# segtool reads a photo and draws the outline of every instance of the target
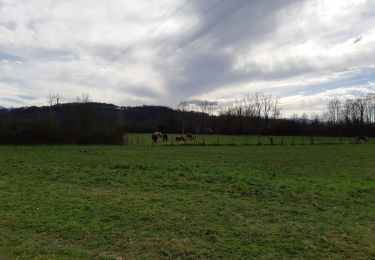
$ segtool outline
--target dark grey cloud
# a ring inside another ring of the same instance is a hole
[[[354,40],[354,44],[359,43],[362,39],[361,35],[360,37],[358,37]]]
[[[248,48],[257,44],[272,34],[277,27],[276,12],[293,4],[301,4],[301,1],[294,0],[272,1],[268,0],[264,1],[257,1],[235,0],[225,2],[219,7],[207,15],[199,24],[163,46],[160,51],[162,57],[171,57],[176,60],[171,64],[160,62],[157,67],[163,67],[163,74],[168,81],[168,85],[171,90],[177,90],[177,94],[182,98],[188,98],[190,95],[204,93],[223,85],[251,80],[261,79],[270,75],[265,75],[256,67],[246,73],[235,71],[233,68],[236,57],[231,53],[226,54],[222,51],[229,46],[237,51],[236,55],[241,55],[241,51],[245,46]],[[196,1],[194,7],[198,14],[203,14],[218,1]],[[171,73],[176,63],[179,67],[179,73],[175,74]],[[273,75],[271,76],[277,78],[285,75],[285,71],[277,72],[283,75]],[[290,66],[290,70],[296,69]]]
[[[162,94],[163,93],[159,93],[155,90],[151,89],[147,87],[142,86],[132,85],[133,86],[126,87],[126,91],[130,94],[147,98],[156,99],[160,98],[160,97]]]
[[[363,62],[363,57],[354,57],[350,55],[346,58],[356,61],[352,64],[346,62],[340,57],[318,57],[318,61],[305,56],[294,55],[292,59],[277,61],[277,57],[273,57],[277,66],[269,69],[264,69],[256,62],[248,61],[246,70],[240,71],[235,69],[236,59],[247,49],[256,48],[265,41],[271,41],[278,32],[280,24],[294,17],[288,17],[288,7],[294,10],[289,15],[301,15],[302,10],[306,7],[306,1],[287,0],[281,1],[256,1],[237,0],[228,1],[199,22],[197,26],[185,31],[173,40],[167,42],[160,51],[162,57],[170,58],[173,62],[158,63],[158,68],[162,68],[162,73],[167,80],[170,91],[182,99],[187,98],[192,95],[198,95],[212,91],[221,86],[257,81],[267,81],[284,80],[300,76],[312,74],[317,71],[323,74],[337,73],[348,69]],[[297,45],[313,39],[299,37],[298,33],[305,34],[309,33],[301,29],[296,31],[294,35],[286,35],[281,45]],[[196,12],[202,14],[218,1],[196,1],[194,7]],[[349,33],[341,33],[327,32],[325,38],[330,41],[347,39],[354,36]],[[170,73],[174,68],[178,63],[178,73]],[[360,43],[363,37],[357,37],[353,43]],[[271,53],[275,50],[271,48],[263,52]],[[226,48],[232,48],[233,52],[225,52]],[[315,32],[311,32],[311,37],[315,36]],[[272,54],[268,59],[273,59]]]
[[[257,44],[259,40],[273,33],[277,26],[275,13],[281,9],[287,8],[289,5],[304,2],[299,0],[282,0],[276,1],[268,0],[258,1],[238,0],[224,1],[223,6],[214,11],[202,20],[197,29],[192,32],[189,37],[182,37],[185,42],[193,42],[199,39],[206,41],[213,40],[218,47],[224,47],[228,45],[232,46],[237,44],[242,45]],[[195,8],[198,13],[204,13],[216,0],[208,1],[195,1]]]

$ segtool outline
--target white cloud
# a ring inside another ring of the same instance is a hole
[[[286,97],[280,99],[280,104],[283,109],[283,113],[288,116],[289,116],[296,112],[300,114],[313,112],[320,113],[326,110],[328,102],[334,98],[338,98],[343,101],[347,99],[353,99],[370,94],[375,94],[375,81],[367,84],[355,86],[347,86],[326,90],[313,94],[303,94],[303,93]]]
[[[303,89],[347,77],[347,73],[361,75],[362,70],[374,67],[375,53],[373,46],[375,42],[375,2],[368,0],[351,0],[333,1],[317,0],[301,1],[293,0],[273,1],[269,0],[259,1],[237,0],[227,1],[197,23],[197,19],[218,1],[193,1],[179,10],[172,16],[167,15],[185,2],[172,0],[113,0],[105,2],[98,0],[65,1],[42,0],[1,0],[0,8],[0,98],[7,99],[6,103],[0,99],[0,105],[44,104],[46,94],[50,91],[58,92],[68,101],[83,92],[89,93],[94,100],[124,105],[147,104],[157,104],[174,105],[183,99],[207,98],[212,99],[228,98],[252,91],[262,90],[283,98],[292,100]],[[307,110],[319,110],[322,99],[314,99],[300,106]],[[21,96],[31,96],[35,99],[25,99]],[[288,106],[298,108],[298,103]]]

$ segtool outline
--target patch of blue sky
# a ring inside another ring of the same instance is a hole
[[[357,86],[365,86],[370,83],[375,82],[375,68],[366,68],[360,70],[356,75],[343,77],[335,80],[332,80],[326,83],[318,84],[314,84],[296,88],[291,89],[289,93],[285,92],[284,96],[299,94],[306,95],[310,95],[317,94],[322,92],[339,88],[343,88],[348,87],[346,88]],[[361,96],[363,93],[360,91],[353,91],[352,94],[354,95]]]
[[[22,103],[20,99],[14,98],[0,98],[0,101],[8,102],[15,103]]]
[[[37,98],[33,96],[25,95],[20,95],[18,96],[20,99],[29,100],[36,100]]]
[[[21,57],[5,52],[4,52],[0,50],[0,61],[24,61]]]
[[[4,76],[1,75],[1,72],[0,74],[0,83],[4,83],[16,86],[27,86],[27,82],[24,80],[19,79],[14,77]]]

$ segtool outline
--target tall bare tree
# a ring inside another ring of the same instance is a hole
[[[336,125],[339,124],[340,120],[341,110],[342,103],[341,102],[338,98],[333,98],[335,99],[330,100],[328,104],[328,113],[330,120],[329,120],[332,124]]]
[[[366,102],[363,98],[358,98],[357,100],[356,98],[355,104],[359,117],[360,124],[361,128],[362,129],[364,125],[365,112]]]
[[[54,127],[54,119],[53,110],[53,106],[58,105],[60,101],[62,98],[58,93],[54,94],[56,93],[49,92],[47,96],[47,100],[49,108],[49,123],[50,129],[51,131]]]
[[[281,107],[279,105],[279,101],[277,100],[275,100],[272,108],[272,117],[273,119],[277,119],[281,117]]]
[[[182,133],[185,134],[185,127],[186,113],[188,109],[189,105],[190,104],[186,101],[182,101],[182,103],[181,101],[177,107],[178,110],[182,112]]]
[[[75,102],[77,103],[86,104],[84,103],[89,103],[91,100],[89,94],[84,92],[81,96],[77,96],[75,99]]]

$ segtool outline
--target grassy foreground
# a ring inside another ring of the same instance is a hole
[[[66,258],[140,259],[179,258],[246,259],[253,258],[345,258],[366,259],[375,258],[375,147],[371,145],[332,145],[328,146],[312,146],[172,147],[51,146],[28,147],[0,147],[0,259],[19,258]]]

